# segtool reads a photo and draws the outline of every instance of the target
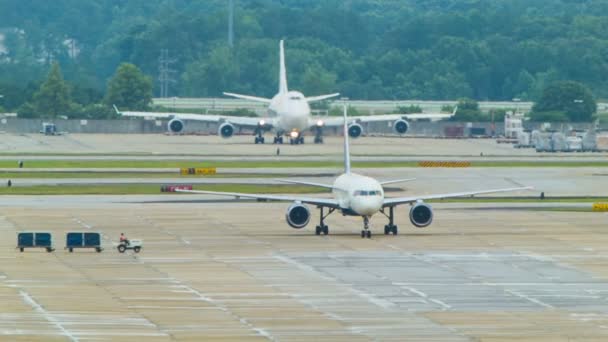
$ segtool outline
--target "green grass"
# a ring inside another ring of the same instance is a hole
[[[23,179],[28,178],[51,179],[81,178],[100,179],[123,178],[177,178],[184,181],[191,179],[210,178],[287,178],[293,176],[290,174],[265,174],[257,173],[253,174],[239,173],[238,174],[232,173],[209,175],[183,175],[177,172],[0,172],[0,179]]]
[[[342,168],[342,160],[333,162],[321,161],[284,160],[270,161],[226,161],[209,159],[203,162],[195,160],[188,161],[178,160],[28,160],[24,162],[26,168],[193,168],[215,167],[220,168],[291,168],[295,167],[306,168]],[[608,167],[608,161],[541,161],[486,161],[472,162],[470,167]],[[383,161],[374,161],[370,162],[353,162],[354,168],[419,167],[418,162],[414,161],[397,162]],[[0,168],[17,168],[17,160],[0,160]]]
[[[160,184],[101,184],[97,185],[60,185],[26,186],[0,187],[0,195],[101,195],[154,194],[161,194],[160,188]],[[327,192],[326,189],[305,186],[291,185],[273,185],[241,184],[210,184],[206,185],[198,185],[194,186],[194,190],[201,190],[227,192],[258,193],[270,194],[283,193],[322,193]],[[179,193],[163,193],[171,195],[188,195]]]
[[[430,200],[427,202],[436,203],[585,203],[608,202],[608,197],[546,197],[544,200],[540,200],[539,197],[457,197],[459,198],[454,198]]]

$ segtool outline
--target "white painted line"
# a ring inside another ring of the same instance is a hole
[[[520,298],[524,299],[541,306],[552,309],[554,308],[553,306],[531,297],[520,293],[516,291],[506,289],[505,292],[506,292]]]
[[[62,332],[64,336],[68,337],[71,341],[78,342],[79,340],[68,330],[47,311],[38,303],[26,292],[20,289],[20,294],[24,301],[32,307],[35,311],[39,313],[48,321],[52,323]]]

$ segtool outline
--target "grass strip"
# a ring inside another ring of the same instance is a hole
[[[577,197],[568,197],[565,196],[561,197],[547,197],[543,200],[539,199],[539,197],[457,197],[453,198],[429,200],[428,203],[585,203],[608,202],[608,197],[595,197],[591,196]]]
[[[175,178],[185,182],[192,179],[213,178],[288,178],[293,176],[289,174],[246,173],[230,173],[200,176],[196,175],[182,175],[177,171],[172,173],[168,172],[84,172],[0,172],[0,179],[29,179],[33,178],[40,179],[61,179],[72,178],[101,179],[124,178]]]
[[[48,185],[26,186],[0,187],[0,195],[128,195],[151,194],[188,195],[181,193],[161,193],[160,188],[161,184],[104,184],[90,185]],[[318,193],[325,193],[326,189],[305,186],[293,185],[273,185],[241,184],[207,184],[205,185],[194,185],[193,190],[201,190],[227,192],[258,193],[270,194],[285,193],[297,193],[301,194]]]

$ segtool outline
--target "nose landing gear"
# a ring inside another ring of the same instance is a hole
[[[315,134],[314,141],[315,144],[321,144],[323,143],[322,128],[323,127],[317,126],[315,130]]]
[[[363,216],[364,224],[364,228],[361,232],[361,238],[371,238],[371,232],[369,229],[369,217],[367,216]]]
[[[265,140],[263,136],[264,130],[265,129],[261,126],[258,126],[255,131],[255,135],[256,135],[254,140],[255,144],[264,144],[265,142]]]

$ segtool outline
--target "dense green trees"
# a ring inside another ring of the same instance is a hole
[[[608,98],[608,61],[605,56],[608,46],[608,3],[604,0],[573,1],[569,0],[446,0],[438,1],[398,0],[351,0],[347,1],[295,0],[273,0],[235,1],[235,46],[229,49],[226,42],[227,20],[227,2],[223,0],[91,0],[21,1],[0,0],[1,33],[4,38],[0,52],[0,92],[6,96],[3,105],[11,111],[26,102],[33,103],[33,97],[52,62],[58,62],[70,87],[73,100],[83,106],[99,102],[107,89],[106,84],[121,63],[132,63],[152,79],[157,80],[160,49],[167,49],[176,62],[171,65],[177,84],[171,86],[170,96],[221,96],[222,91],[244,92],[269,97],[276,92],[278,73],[278,40],[285,37],[290,88],[314,94],[338,91],[352,99],[455,99],[465,97],[480,100],[537,100],[548,85],[561,80],[571,80],[586,84],[598,98]],[[153,92],[158,95],[158,82],[154,81]]]
[[[104,101],[107,106],[116,106],[122,109],[129,110],[144,110],[148,109],[152,98],[152,83],[151,79],[143,74],[135,65],[128,63],[123,63],[118,68],[115,74],[109,82],[108,87]]]
[[[595,99],[590,90],[581,83],[570,81],[555,82],[544,89],[540,98],[534,105],[530,114],[533,121],[562,121],[587,122],[591,120],[597,109],[597,105]]]

